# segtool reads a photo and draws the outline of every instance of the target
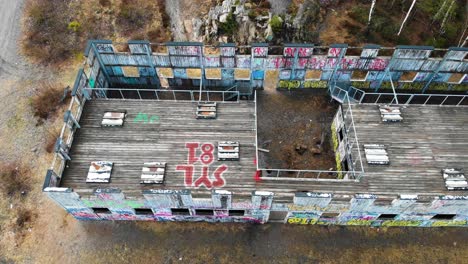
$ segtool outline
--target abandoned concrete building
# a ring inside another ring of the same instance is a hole
[[[308,44],[286,44],[281,47],[261,43],[238,47],[233,44],[210,46],[199,43],[175,43],[155,44],[143,41],[116,43],[105,40],[90,40],[85,52],[86,59],[76,78],[69,107],[64,116],[64,125],[55,147],[55,159],[47,172],[43,192],[79,220],[131,220],[231,222],[389,226],[468,226],[468,126],[468,48],[437,49],[426,46],[400,46],[389,48],[372,45],[357,48],[338,43],[327,47]],[[311,111],[308,107],[315,96],[324,98],[324,104]],[[291,105],[283,105],[280,101],[295,98]],[[330,114],[322,117],[321,111],[326,108]],[[271,100],[277,93],[281,97],[275,101]]]

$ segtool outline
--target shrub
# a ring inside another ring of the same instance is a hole
[[[45,82],[40,83],[38,89],[39,93],[31,98],[31,105],[33,109],[33,113],[36,118],[38,118],[38,123],[39,125],[53,115],[61,105],[65,104],[67,100],[63,100],[64,92],[63,88],[60,84]]]
[[[289,14],[294,17],[297,15],[298,9],[299,9],[297,4],[293,1],[289,4],[287,11],[288,13]]]
[[[2,183],[0,186],[0,191],[5,195],[11,197],[20,194],[24,194],[30,190],[30,180],[28,177],[29,170],[22,167],[15,163],[0,164],[0,179]]]
[[[73,21],[69,23],[67,28],[70,30],[71,30],[75,32],[76,32],[80,29],[81,25],[78,21]]]
[[[17,229],[21,229],[25,227],[27,223],[29,223],[32,221],[33,217],[33,213],[30,211],[24,208],[20,208],[17,212],[16,219],[16,223],[15,221],[16,227]]]
[[[261,1],[258,5],[258,7],[263,8],[270,9],[271,7],[271,5],[268,0],[265,0]]]
[[[25,54],[31,57],[41,63],[56,63],[65,60],[74,53],[77,49],[81,48],[80,43],[75,42],[75,35],[73,31],[69,30],[70,12],[68,8],[69,0],[35,0],[28,1],[25,8],[26,20],[23,40],[22,41],[22,48]]]
[[[99,4],[104,7],[108,7],[112,5],[110,4],[112,4],[110,0],[99,0]]]
[[[367,24],[368,20],[368,15],[369,10],[361,6],[354,6],[349,13],[349,16],[353,19],[363,24]]]
[[[283,20],[278,15],[274,15],[271,20],[270,23],[272,29],[275,34],[277,34],[281,32],[282,30]]]
[[[131,0],[122,0],[119,9],[119,13],[117,14],[116,21],[118,26],[127,32],[132,30],[135,28],[140,28],[150,23],[153,17],[152,12],[150,8],[144,8],[148,7],[142,3],[138,4]]]
[[[55,144],[60,134],[60,131],[54,130],[56,131],[49,132],[47,135],[45,144],[45,148],[46,152],[51,153],[53,153],[55,148]]]
[[[250,11],[249,9],[248,16],[251,20],[254,20],[258,15],[257,11],[255,9],[251,9]]]
[[[228,35],[233,35],[237,30],[238,29],[238,25],[234,15],[230,12],[227,17],[226,22],[222,23],[220,23],[219,28],[221,32],[222,33]]]

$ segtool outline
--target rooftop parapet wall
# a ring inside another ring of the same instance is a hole
[[[85,55],[87,59],[87,72],[90,87],[156,87],[199,86],[201,78],[205,86],[228,87],[243,82],[252,88],[263,88],[267,89],[282,88],[292,89],[301,88],[327,88],[328,84],[333,81],[349,83],[358,88],[375,90],[390,88],[390,79],[396,83],[396,89],[409,89],[421,92],[432,90],[455,91],[468,91],[468,62],[465,58],[468,52],[468,48],[453,47],[446,50],[435,49],[427,46],[398,46],[394,48],[383,48],[377,45],[369,45],[359,48],[349,47],[345,44],[335,44],[328,47],[316,46],[312,44],[286,44],[280,47],[259,43],[248,46],[237,47],[233,44],[222,44],[218,47],[206,46],[202,43],[194,42],[175,42],[160,44],[153,44],[143,41],[132,41],[127,43],[130,52],[118,52],[111,41],[94,40],[89,42]]]

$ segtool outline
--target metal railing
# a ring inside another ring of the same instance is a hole
[[[56,151],[53,158],[51,165],[48,172],[54,175],[51,175],[59,180],[55,181],[56,186],[50,186],[50,182],[45,182],[44,185],[46,187],[58,187],[62,175],[65,168],[66,160],[60,153]],[[74,138],[75,132],[76,127],[70,124],[71,119],[68,118],[64,120],[61,131],[57,140],[58,142],[62,142],[69,149],[71,146]],[[83,96],[73,95],[68,108],[67,109],[74,119],[79,122],[82,113],[87,99]],[[51,181],[50,177],[46,177],[46,181]]]
[[[359,100],[360,103],[365,104],[388,104],[411,105],[427,105],[450,106],[468,106],[468,95],[458,95],[436,94],[411,94],[397,93],[396,95],[398,102],[396,102],[394,93],[364,93],[364,94]]]
[[[201,91],[193,90],[174,90],[152,89],[139,89],[117,88],[85,88],[84,91],[88,99],[123,100],[145,100],[168,101],[207,101],[230,102],[239,102],[239,91],[215,91],[205,90]],[[236,101],[231,101],[234,97]]]
[[[362,176],[364,172],[359,143],[352,114],[351,103],[348,94],[348,92],[338,87],[332,90],[343,99],[343,105],[341,106],[347,108],[342,110],[343,116],[344,127],[347,131],[344,134],[346,138],[346,150],[348,154],[354,151],[357,156],[356,160],[352,160],[351,170],[346,171],[322,170],[310,170],[261,168],[259,167],[257,138],[256,136],[257,153],[256,151],[257,165],[257,170],[262,171],[262,180],[276,180],[299,181],[317,181],[340,182],[358,182]],[[351,130],[353,132],[353,136],[348,139],[348,135]],[[255,102],[256,100],[256,93],[255,95]]]

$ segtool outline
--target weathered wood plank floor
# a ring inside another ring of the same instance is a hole
[[[374,193],[431,194],[436,193],[459,194],[468,194],[468,191],[449,191],[445,188],[445,184],[441,174],[441,169],[449,167],[461,167],[468,171],[468,108],[462,107],[418,106],[413,105],[401,109],[403,121],[394,123],[385,123],[381,121],[378,105],[354,105],[352,109],[356,130],[361,148],[365,144],[385,144],[389,157],[390,165],[368,165],[363,154],[365,175],[362,180],[367,186],[367,192]]]
[[[385,195],[410,194],[450,194],[457,195],[466,193],[462,191],[454,192],[446,190],[439,170],[446,167],[462,167],[468,170],[468,108],[425,106],[411,106],[402,110],[403,122],[386,124],[381,121],[378,106],[372,105],[353,105],[353,114],[360,145],[374,143],[387,145],[391,164],[387,166],[368,166],[363,156],[365,174],[360,183],[348,182],[279,181],[265,180],[258,182],[254,181],[255,165],[255,106],[253,102],[225,103],[218,103],[218,118],[213,120],[195,120],[196,102],[146,101],[95,100],[87,102],[80,123],[82,128],[78,130],[70,154],[72,158],[64,173],[61,185],[72,188],[80,194],[89,195],[96,188],[116,187],[121,189],[129,196],[140,196],[143,189],[197,189],[208,192],[205,186],[193,187],[184,185],[185,173],[176,169],[176,165],[188,165],[188,150],[184,145],[189,142],[216,144],[219,141],[240,141],[240,161],[214,161],[209,167],[210,178],[217,167],[223,164],[229,168],[224,174],[225,186],[219,188],[227,189],[238,195],[248,195],[254,190],[265,190],[275,192],[276,196],[290,196],[296,191],[332,192],[338,194],[371,193]],[[139,184],[143,162],[153,161],[167,162],[165,181],[163,185],[154,184],[146,185]],[[110,183],[86,183],[86,177],[91,161],[105,160],[115,162]],[[103,113],[110,110],[126,110],[128,114],[124,126],[120,128],[104,128],[100,126]],[[153,123],[135,120],[139,113],[157,117]],[[194,180],[201,176],[202,165],[199,161],[194,164]],[[201,150],[197,150],[197,156],[201,155]]]

